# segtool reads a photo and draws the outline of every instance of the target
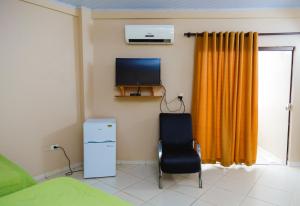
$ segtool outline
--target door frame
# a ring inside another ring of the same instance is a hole
[[[294,52],[296,48],[295,46],[269,46],[267,47],[259,47],[259,51],[291,51],[292,53],[291,65],[290,82],[289,100],[288,104],[292,105],[292,94],[293,76],[293,72],[294,56]],[[291,107],[288,111],[288,123],[287,140],[286,157],[286,159],[285,164],[288,165],[289,153],[290,134],[291,112],[292,108]]]

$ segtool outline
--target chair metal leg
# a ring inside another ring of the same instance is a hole
[[[159,166],[159,189],[162,189],[161,179],[162,175],[162,172]]]
[[[202,171],[201,162],[200,164],[199,177],[199,188],[202,188]]]
[[[202,184],[201,171],[199,173],[199,188],[202,188]]]

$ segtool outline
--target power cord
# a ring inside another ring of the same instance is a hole
[[[68,161],[68,165],[69,171],[65,173],[66,176],[70,176],[74,174],[72,173],[83,171],[82,169],[78,170],[72,170],[71,166],[71,162],[70,159],[65,150],[62,146],[54,146],[54,149],[61,149],[63,152],[65,156]]]
[[[164,113],[162,107],[162,103],[164,102],[166,106],[168,112],[178,112],[182,110],[182,105],[183,107],[183,112],[181,113],[185,113],[185,105],[183,99],[183,97],[181,96],[179,96],[173,99],[169,102],[167,100],[167,95],[166,88],[161,84],[164,90],[164,92],[160,102],[160,109],[161,113]],[[179,100],[180,101],[180,105],[179,109],[174,110],[170,109],[168,105],[176,100]]]
[[[183,108],[183,113],[185,113],[185,104],[182,97],[180,98],[179,98],[182,103],[184,110]]]

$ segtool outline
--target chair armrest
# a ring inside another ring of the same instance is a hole
[[[196,145],[196,150],[201,160],[201,150],[200,145],[197,141],[193,140],[193,144],[194,148],[194,150]]]
[[[160,162],[162,154],[162,145],[160,140],[158,143],[157,151],[158,153],[158,158],[159,162]]]

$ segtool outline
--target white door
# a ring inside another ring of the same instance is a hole
[[[258,152],[257,163],[285,164],[287,152],[287,148],[289,123],[289,112],[286,108],[289,102],[290,97],[292,58],[292,50],[288,51],[259,51],[259,86],[258,115]]]

